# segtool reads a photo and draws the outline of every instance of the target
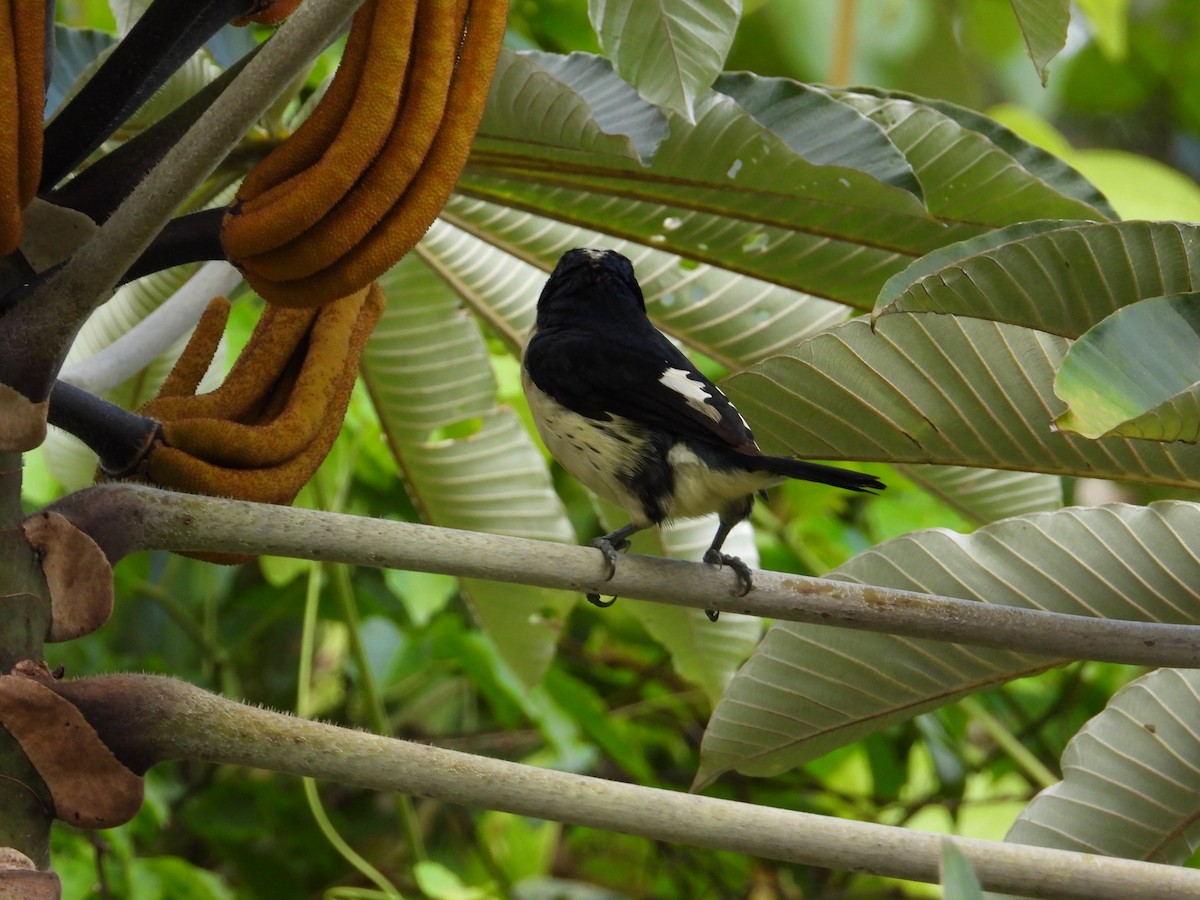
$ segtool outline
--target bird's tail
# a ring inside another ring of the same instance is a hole
[[[792,478],[825,484],[853,491],[868,492],[885,489],[885,484],[875,477],[867,474],[826,465],[782,457],[766,456],[754,456],[746,460],[748,466],[754,469]]]

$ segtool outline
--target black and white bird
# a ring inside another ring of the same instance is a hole
[[[575,478],[599,496],[623,507],[630,523],[595,541],[614,574],[617,552],[629,547],[629,535],[668,520],[718,513],[720,526],[703,558],[706,563],[731,566],[746,593],[753,583],[748,565],[720,550],[730,530],[750,513],[755,493],[791,478],[823,483],[854,491],[881,490],[885,485],[872,476],[819,464],[762,454],[748,425],[726,396],[651,324],[631,262],[616,251],[574,248],[562,256],[539,297],[535,325],[521,361],[523,386],[537,428],[550,453]],[[587,598],[601,606],[598,595]]]

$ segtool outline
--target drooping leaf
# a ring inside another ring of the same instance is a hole
[[[1029,55],[1044,87],[1048,80],[1047,65],[1065,46],[1070,18],[1070,6],[1068,0],[1011,0]]]
[[[512,409],[497,406],[496,387],[487,350],[475,321],[463,311],[450,284],[412,254],[380,280],[390,302],[363,355],[361,370],[391,447],[419,509],[431,524],[559,541],[575,540],[540,453]],[[560,591],[464,579],[464,590],[484,628],[506,662],[527,685],[537,682],[552,659],[561,623],[576,598]]]
[[[1006,841],[1178,865],[1185,863],[1200,844],[1200,770],[1192,763],[1200,754],[1200,674],[1193,670],[1162,669],[1144,676],[1118,690],[1104,710],[1088,722],[1068,744],[1062,758],[1063,780],[1035,797],[1015,822]]]
[[[878,316],[898,311],[930,311],[997,320],[1075,338],[1119,308],[1144,299],[1200,289],[1200,225],[1165,222],[1126,222],[1072,225],[1029,236],[1024,225],[1010,231],[1015,238],[964,258],[953,247],[942,251],[953,258],[937,271],[923,272],[924,264],[913,272],[921,275],[893,297],[886,294],[899,289],[905,279],[899,277],[879,299]]]
[[[1118,310],[1085,333],[1071,347],[1055,377],[1055,393],[1070,407],[1055,420],[1061,430],[1093,437],[1115,435],[1159,441],[1198,441],[1200,432],[1200,294],[1194,292],[1144,300]]]
[[[904,99],[926,105],[951,119],[963,127],[980,134],[1009,154],[1031,175],[1040,179],[1065,196],[1081,201],[1090,207],[1097,215],[1086,218],[1114,219],[1119,218],[1103,193],[1080,171],[1057,155],[1057,148],[1052,152],[1033,142],[990,116],[942,99],[921,97],[910,93],[869,87],[856,87],[855,92],[878,97]]]
[[[830,574],[837,579],[1000,604],[1111,618],[1182,623],[1200,620],[1200,604],[1192,587],[1200,573],[1200,505],[1169,500],[1144,507],[1125,505],[1067,509],[993,523],[967,536],[940,529],[913,533],[867,550]],[[755,775],[774,775],[878,730],[963,696],[1065,662],[1040,656],[825,626],[780,622],[772,626],[757,651],[735,677],[705,732],[697,787],[732,769]]]
[[[1098,215],[1092,204],[1073,195],[1073,181],[1062,187],[1030,171],[1013,151],[1022,150],[1025,144],[1012,135],[1011,150],[992,140],[990,134],[964,124],[932,104],[898,97],[851,91],[835,91],[832,95],[879,123],[892,142],[902,150],[921,180],[929,210],[941,219],[957,222],[1000,225],[1035,219],[1060,218],[1096,219]]]
[[[604,52],[613,59],[619,74],[649,100],[691,121],[695,101],[721,71],[734,36],[741,12],[741,0],[589,0],[589,15]]]
[[[785,141],[797,153],[811,162],[822,165],[846,166],[870,174],[883,183],[894,185],[922,197],[922,187],[907,159],[885,134],[881,126],[849,105],[836,100],[829,92],[790,79],[761,77],[747,72],[721,74],[714,85],[714,89],[733,98],[758,121]]]
[[[753,427],[765,450],[816,459],[851,459],[996,468],[1194,487],[1200,480],[1200,447],[1109,438],[1093,441],[1052,431],[1051,423],[1066,408],[1053,392],[1053,375],[1067,352],[1067,340],[1034,330],[981,320],[926,313],[884,316],[873,327],[862,319],[848,322],[729,378],[721,385]]]

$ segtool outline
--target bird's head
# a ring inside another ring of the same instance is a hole
[[[538,300],[537,325],[539,329],[563,325],[579,325],[591,322],[609,325],[645,320],[646,314],[644,299],[630,260],[616,251],[578,247],[563,254],[546,283]]]

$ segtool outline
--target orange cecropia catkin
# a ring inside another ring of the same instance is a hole
[[[504,32],[507,4],[501,0],[419,0],[414,5],[368,0],[356,15],[343,60],[330,88],[311,118],[248,175],[222,223],[222,241],[227,253],[258,293],[271,302],[291,306],[316,305],[359,290],[393,266],[424,234],[445,203],[464,165],[483,111]],[[415,15],[410,22],[402,8]]]
[[[326,456],[341,427],[365,343],[382,312],[386,298],[376,282],[362,290],[316,309],[290,309],[267,304],[252,336],[222,385],[210,393],[195,395],[196,386],[207,369],[228,314],[228,303],[219,297],[210,307],[158,396],[139,411],[162,422],[162,435],[132,477],[175,490],[279,504],[290,503]]]
[[[5,4],[0,15],[0,256],[13,252],[20,243],[23,229],[23,210],[34,198],[41,174],[43,115],[45,103],[44,75],[45,31],[45,6],[40,3],[15,0]]]

